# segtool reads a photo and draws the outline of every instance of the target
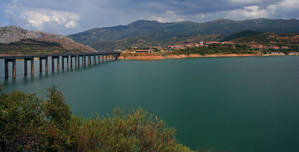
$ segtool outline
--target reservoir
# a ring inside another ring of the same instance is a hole
[[[4,69],[3,60],[0,60],[0,79],[5,91],[21,90],[27,93],[35,93],[41,96],[45,95],[46,89],[54,85],[58,86],[63,91],[67,103],[71,108],[74,114],[85,118],[94,117],[96,113],[101,114],[112,113],[113,109],[118,108],[125,110],[133,110],[137,108],[142,108],[149,112],[159,116],[168,126],[176,128],[178,141],[194,149],[201,147],[215,149],[220,152],[299,152],[299,57],[293,56],[285,56],[283,57],[254,57],[232,58],[211,58],[181,59],[154,61],[115,61],[69,72],[54,73],[40,76],[37,72],[34,78],[23,78],[22,61],[18,61],[17,68],[17,80],[4,81]],[[34,66],[38,68],[37,60]]]

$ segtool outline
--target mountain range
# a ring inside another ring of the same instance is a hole
[[[222,19],[204,23],[184,22],[162,23],[155,21],[139,20],[127,25],[91,29],[86,31],[67,36],[57,35],[41,32],[26,30],[16,26],[0,27],[0,54],[43,54],[60,53],[93,52],[100,51],[105,52],[117,50],[123,50],[133,46],[144,48],[147,47],[159,46],[164,47],[175,44],[183,44],[204,41],[234,41],[240,43],[271,44],[276,44],[283,45],[285,44],[298,46],[299,41],[298,37],[299,29],[299,20],[293,19],[286,20],[278,19],[257,19],[238,21]]]
[[[68,36],[75,41],[92,47],[99,51],[109,51],[121,49],[126,49],[132,46],[143,47],[160,46],[164,47],[168,45],[213,40],[223,40],[233,34],[246,30],[261,32],[284,33],[299,33],[299,20],[293,19],[286,20],[282,19],[263,19],[255,19],[238,21],[223,19],[203,23],[185,22],[162,23],[155,21],[139,20],[128,25],[124,25],[109,27],[91,29],[86,31],[70,35]]]

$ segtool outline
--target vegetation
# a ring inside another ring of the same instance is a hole
[[[176,54],[174,55],[179,55],[183,54],[187,55],[192,54],[198,54],[202,55],[213,54],[250,54],[257,53],[256,51],[250,50],[250,48],[246,46],[242,45],[236,45],[235,48],[233,46],[229,45],[224,46],[212,45],[214,46],[204,47],[194,47],[177,50],[173,50],[165,53],[167,55]]]
[[[223,39],[222,41],[228,41],[241,38],[246,37],[248,37],[258,35],[263,33],[264,32],[260,32],[247,30],[246,31],[242,31],[231,35]]]
[[[277,46],[286,46],[290,48],[290,50],[298,50],[299,46],[299,34],[293,33],[276,34],[274,33],[261,33],[259,34],[258,34],[250,36],[245,36],[234,39],[232,40],[235,42],[241,44],[258,44],[268,46],[274,45]]]
[[[56,88],[54,87],[49,89],[45,99],[40,98],[32,94],[25,94],[21,92],[1,93],[0,98],[0,151],[87,151],[143,152],[161,151],[162,152],[186,152],[191,151],[189,148],[178,143],[175,137],[175,130],[172,128],[167,128],[163,121],[156,117],[140,109],[125,114],[117,109],[112,116],[99,117],[98,115],[95,119],[90,119],[86,120],[73,116],[69,106],[65,105],[63,94]]]
[[[227,20],[219,20],[203,23],[184,22],[166,23],[161,23],[153,21],[137,21],[125,26],[118,26],[102,28],[97,28],[75,34],[68,36],[76,41],[90,46],[100,51],[108,51],[120,49],[126,49],[132,46],[143,47],[160,45],[165,48],[165,45],[173,45],[186,40],[203,41],[220,40],[224,38],[223,36],[227,36],[245,30],[250,30],[263,32],[284,33],[290,33],[299,32],[299,20],[282,20],[260,19],[254,19],[252,20],[237,21]],[[219,34],[221,36],[210,36]]]
[[[79,53],[82,51],[78,50],[67,50],[62,47],[61,44],[60,44],[56,42],[51,42],[39,41],[31,39],[27,39],[29,40],[23,40],[19,42],[12,43],[6,44],[0,44],[0,54],[10,54],[14,55],[19,54],[23,55],[42,54],[52,54],[67,53],[71,52],[74,53]]]

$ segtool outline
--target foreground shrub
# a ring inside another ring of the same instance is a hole
[[[3,93],[0,96],[0,151],[90,151],[119,152],[157,152],[161,151],[170,152],[189,152],[189,148],[178,143],[175,137],[175,130],[172,128],[167,128],[162,120],[140,109],[128,113],[124,113],[117,109],[112,116],[99,117],[92,119],[85,120],[73,116],[69,107],[65,104],[63,94],[53,86],[48,92],[46,100],[43,100],[35,95],[29,94],[25,94],[21,92],[15,92],[7,94]]]

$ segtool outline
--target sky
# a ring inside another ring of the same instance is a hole
[[[283,19],[299,19],[299,0],[0,0],[0,26],[8,26],[12,25],[22,27],[26,29],[66,35],[79,32],[97,27],[106,27],[120,25],[125,25],[140,19],[147,20],[155,20],[161,22],[179,22],[183,21],[204,22],[219,19],[225,19],[240,20],[260,18]]]

